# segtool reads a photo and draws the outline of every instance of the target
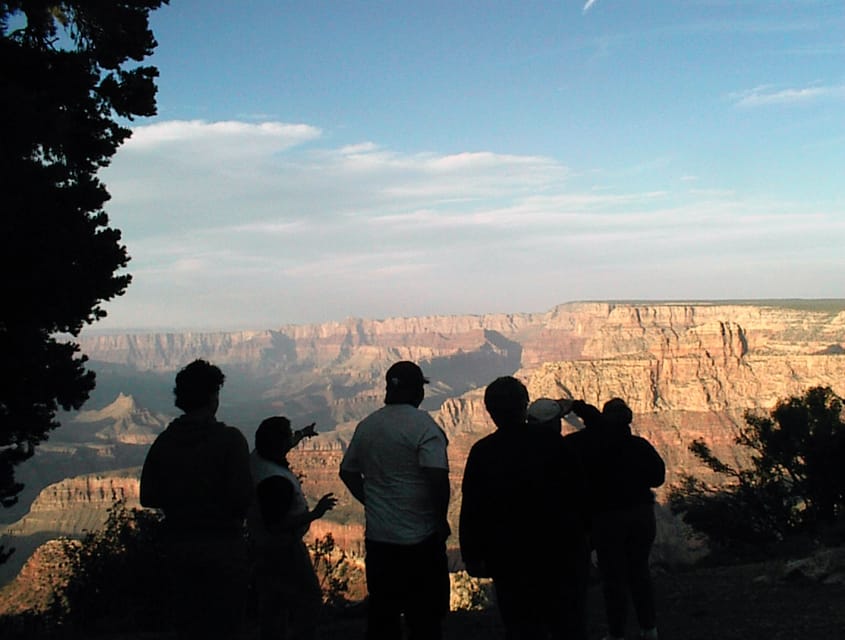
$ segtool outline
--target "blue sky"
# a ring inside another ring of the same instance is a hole
[[[317,2],[174,0],[154,14],[152,24],[159,46],[151,62],[159,67],[159,115],[133,123],[134,133],[102,175],[113,197],[107,209],[129,248],[134,282],[124,296],[106,305],[110,316],[96,328],[257,328],[358,317],[541,311],[570,300],[633,299],[675,300],[845,296],[845,5],[839,0],[611,0],[538,2]]]

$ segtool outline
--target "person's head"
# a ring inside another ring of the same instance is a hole
[[[558,434],[562,432],[562,424],[563,410],[560,404],[555,400],[548,398],[540,398],[530,403],[527,409],[527,424],[538,427],[543,430]]]
[[[219,368],[202,359],[197,359],[186,366],[177,373],[174,386],[175,406],[187,413],[206,408],[212,408],[213,413],[217,408],[219,390],[224,385],[225,377]]]
[[[524,384],[510,375],[498,378],[488,385],[485,391],[484,398],[485,407],[491,418],[498,428],[511,428],[520,426],[525,423],[529,397],[528,392]]]
[[[385,404],[408,404],[418,407],[424,398],[424,385],[429,382],[418,365],[409,361],[401,361],[391,365],[386,374],[386,387]]]
[[[630,425],[633,415],[631,410],[623,399],[617,397],[610,400],[605,403],[602,410],[602,417],[605,423],[609,425],[622,427]]]
[[[255,449],[260,457],[270,460],[276,460],[284,457],[292,447],[293,439],[293,433],[290,420],[283,416],[273,416],[265,419],[261,422],[255,434]]]

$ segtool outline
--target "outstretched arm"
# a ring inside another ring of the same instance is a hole
[[[313,422],[301,429],[293,431],[291,448],[297,446],[302,440],[314,437],[318,435],[316,431],[316,423]]]
[[[331,510],[336,506],[337,499],[331,492],[322,496],[313,509],[307,511],[296,518],[293,518],[287,523],[289,528],[297,528],[301,526],[308,526],[314,521],[323,517],[325,513]]]

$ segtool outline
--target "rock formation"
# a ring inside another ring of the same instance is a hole
[[[272,414],[287,414],[297,426],[316,419],[321,436],[306,442],[291,456],[294,468],[305,475],[304,486],[312,501],[329,490],[341,495],[341,505],[315,531],[334,526],[335,539],[352,550],[361,540],[361,509],[338,484],[337,466],[356,422],[383,402],[383,371],[399,358],[417,360],[432,380],[425,405],[449,435],[455,517],[459,503],[461,473],[470,446],[493,428],[482,405],[483,387],[497,376],[513,374],[526,381],[532,397],[580,397],[598,405],[617,395],[626,399],[635,412],[634,429],[654,442],[667,461],[670,481],[683,471],[702,472],[687,447],[694,438],[704,438],[717,454],[730,460],[743,454],[734,448],[733,437],[745,411],[768,411],[778,399],[802,393],[811,386],[826,385],[845,396],[845,301],[783,301],[766,304],[664,303],[570,303],[543,313],[344,321],[250,332],[83,336],[82,347],[98,372],[98,391],[112,393],[102,404],[109,406],[71,416],[51,439],[51,446],[61,447],[63,437],[78,444],[86,433],[105,447],[147,442],[166,424],[165,412],[172,414],[172,381],[175,370],[199,356],[220,365],[227,376],[220,413],[223,419],[242,428],[250,439],[260,419]],[[121,490],[131,500],[138,490],[127,475],[125,485],[112,479],[55,485],[34,506],[25,526],[53,531],[63,517],[82,522],[85,517],[68,515],[81,504],[83,513],[101,499],[100,507]]]
[[[100,441],[139,445],[149,445],[166,426],[169,421],[168,416],[155,415],[146,409],[137,406],[132,396],[120,393],[114,401],[103,409],[80,411],[70,420],[68,428],[80,427],[90,425],[97,429],[93,437]]]
[[[15,575],[36,548],[47,540],[62,537],[81,537],[85,532],[99,529],[105,522],[107,513],[116,500],[125,500],[128,507],[139,507],[139,468],[135,468],[103,474],[88,475],[62,480],[43,489],[31,506],[29,513],[16,523],[0,527],[0,545],[16,550],[5,564],[0,565],[0,584],[4,584]]]

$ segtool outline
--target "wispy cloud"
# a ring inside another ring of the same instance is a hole
[[[845,85],[829,86],[816,86],[800,88],[789,88],[779,89],[769,85],[756,87],[746,91],[734,93],[729,96],[737,107],[749,108],[776,105],[793,105],[809,103],[829,97],[845,98]]]
[[[582,10],[583,13],[587,13],[596,2],[598,0],[587,0]]]
[[[677,295],[707,297],[706,291],[682,289],[709,269],[742,271],[749,282],[755,279],[742,265],[754,254],[766,266],[756,284],[770,281],[767,255],[777,255],[778,266],[792,247],[802,255],[839,256],[839,247],[827,240],[845,234],[843,211],[822,211],[716,190],[699,178],[694,191],[681,181],[678,191],[593,189],[591,183],[575,188],[570,170],[556,158],[482,151],[458,153],[406,153],[367,142],[332,148],[318,130],[308,125],[181,122],[165,122],[136,129],[133,142],[121,149],[103,176],[113,197],[108,210],[132,254],[133,285],[125,296],[109,306],[110,319],[100,326],[138,326],[144,318],[155,318],[157,325],[194,326],[204,325],[269,327],[277,324],[357,316],[413,315],[440,312],[544,309],[567,299],[603,297],[673,297],[667,280],[677,280]],[[775,294],[760,288],[759,295]]]

